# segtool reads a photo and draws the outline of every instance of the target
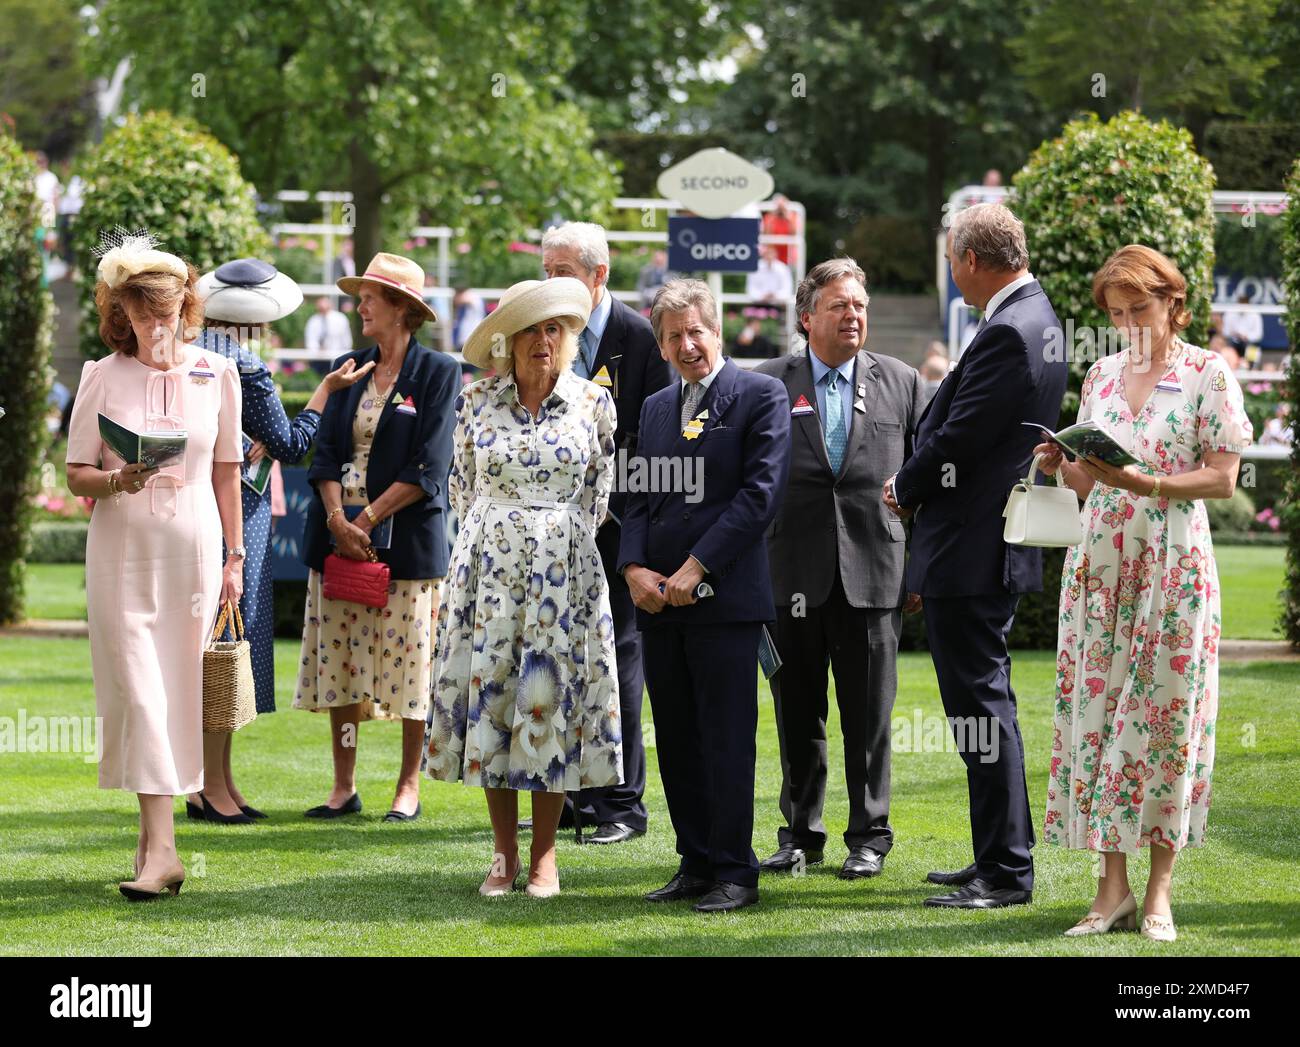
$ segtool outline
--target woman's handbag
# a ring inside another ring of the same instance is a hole
[[[358,561],[331,553],[325,557],[323,573],[323,596],[327,599],[354,602],[374,608],[383,608],[387,604],[390,582],[390,566],[380,562],[373,548],[368,547],[369,561]]]
[[[1033,460],[1028,475],[1013,487],[1004,510],[1004,539],[1007,543],[1031,547],[1064,547],[1078,544],[1083,540],[1084,529],[1076,493],[1062,481],[1059,469],[1055,475],[1056,485],[1035,485],[1034,480],[1043,456],[1038,454]]]
[[[246,638],[238,605],[228,601],[223,605],[217,620],[210,643],[203,653],[203,693],[202,726],[204,733],[231,733],[246,725],[256,717],[255,690],[251,661],[251,648]],[[233,610],[232,641],[222,640],[228,619]]]

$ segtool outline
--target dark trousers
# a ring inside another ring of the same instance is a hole
[[[822,851],[828,837],[822,820],[828,765],[826,724],[828,712],[828,666],[832,669],[843,735],[845,775],[849,799],[849,821],[843,838],[849,849],[864,845],[883,855],[890,850],[894,836],[889,821],[891,758],[890,722],[897,689],[897,656],[901,618],[898,609],[880,608],[863,609],[850,606],[837,573],[827,600],[796,618],[789,607],[778,608],[775,639],[783,665],[771,680],[783,774],[780,808],[787,824],[777,833],[780,844]]]
[[[620,528],[611,521],[600,529],[596,538],[607,576],[614,629],[619,687],[624,781],[622,785],[582,790],[579,796],[583,825],[588,826],[617,821],[643,833],[647,827],[647,811],[643,801],[646,777],[646,760],[641,723],[644,682],[640,634],[636,628],[635,607],[626,583],[616,570]],[[572,808],[572,800],[566,800],[566,806]]]
[[[1031,890],[1033,882],[1032,848],[1035,842],[1025,777],[1024,752],[1010,677],[1011,665],[1006,643],[1019,597],[1014,594],[993,594],[952,598],[924,597],[924,611],[928,638],[943,703],[967,769],[972,840],[978,876],[1000,888]],[[990,744],[983,752],[971,739],[987,739]],[[993,739],[997,742],[996,759],[991,759]]]
[[[681,872],[701,878],[756,887],[759,867],[752,846],[757,717],[757,652],[761,626],[758,622],[720,625],[662,625],[642,632],[646,678],[654,717],[656,752],[669,813],[675,831]]]

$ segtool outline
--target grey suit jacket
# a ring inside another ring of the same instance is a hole
[[[755,370],[780,379],[786,387],[792,409],[802,395],[814,411],[792,416],[789,477],[782,505],[768,535],[768,551],[775,603],[788,606],[802,593],[806,607],[818,607],[828,598],[837,566],[846,597],[853,607],[900,607],[903,601],[905,532],[901,522],[882,504],[881,488],[911,454],[913,437],[926,404],[924,383],[915,369],[897,360],[860,349],[854,369],[854,414],[847,448],[839,476],[831,473],[813,382],[807,347],[755,366]]]

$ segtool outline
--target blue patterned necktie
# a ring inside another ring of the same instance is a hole
[[[585,328],[580,335],[580,344],[578,357],[575,359],[573,369],[581,378],[591,379],[591,365],[594,361],[595,352],[591,342],[595,339],[589,329]]]
[[[833,474],[839,474],[846,447],[846,432],[843,414],[843,402],[838,390],[838,371],[832,370],[828,372],[826,384],[826,407],[825,438],[828,456]]]

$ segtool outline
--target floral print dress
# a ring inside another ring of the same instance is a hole
[[[1060,604],[1055,726],[1044,837],[1050,842],[1072,848],[1131,853],[1147,845],[1175,849],[1203,844],[1210,801],[1218,694],[1217,649],[1221,629],[1219,584],[1204,501],[1153,499],[1096,483],[1083,507],[1085,538],[1066,555]],[[1093,364],[1082,387],[1079,421],[1092,418],[1135,454],[1147,475],[1172,476],[1198,469],[1207,451],[1241,452],[1253,439],[1240,388],[1221,356],[1176,340],[1164,375],[1135,416],[1126,401],[1123,376],[1128,350]]]
[[[604,519],[613,479],[615,412],[608,392],[565,369],[535,419],[519,400],[513,375],[491,377],[467,386],[457,401],[458,422],[448,491],[459,522],[437,624],[432,702],[428,716],[423,770],[431,778],[487,787],[559,792],[619,784],[623,781],[619,701],[614,636],[607,583],[595,541],[596,529]]]
[[[440,579],[390,579],[388,601],[383,609],[324,597],[322,572],[309,571],[299,672],[293,708],[319,712],[359,704],[359,720],[427,720],[432,672],[433,628],[438,609]],[[365,484],[373,438],[386,397],[395,394],[391,386],[382,395],[371,376],[353,421],[353,457],[341,475],[342,506],[364,506],[370,502]]]

